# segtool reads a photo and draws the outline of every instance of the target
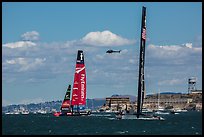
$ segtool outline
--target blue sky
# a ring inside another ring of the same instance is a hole
[[[2,5],[2,80],[2,105],[58,100],[63,99],[68,84],[73,84],[76,55],[78,49],[84,50],[87,75],[87,98],[100,98],[110,96],[113,94],[124,94],[137,95],[139,49],[141,20],[141,12],[142,6],[147,6],[147,37],[146,48],[145,77],[147,94],[152,93],[169,91],[186,93],[188,87],[187,83],[188,79],[193,76],[197,77],[197,89],[202,89],[202,2],[144,2],[80,2],[65,2],[55,3],[31,2],[27,3],[23,2],[4,2]],[[122,49],[121,54],[108,54],[104,53],[109,49]]]

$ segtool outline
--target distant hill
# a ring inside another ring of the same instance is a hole
[[[181,94],[183,93],[177,92],[162,92],[159,94]]]
[[[106,99],[104,98],[99,98],[101,99],[97,98],[95,99],[87,99],[87,107],[91,109],[96,109],[102,107],[100,106],[104,106],[102,105],[106,103]]]
[[[56,101],[48,101],[48,102],[33,104],[35,103],[27,104],[28,105],[23,104],[15,105],[3,106],[2,108],[2,112],[9,111],[14,111],[16,109],[20,109],[20,107],[24,107],[29,110],[32,111],[42,109],[46,109],[50,110],[55,109],[58,111],[59,111],[62,101],[63,100],[60,100]],[[99,108],[105,104],[106,103],[106,99],[105,97],[103,98],[97,98],[91,99],[87,99],[87,103],[86,107],[90,109],[93,109],[94,110]],[[119,95],[115,94],[110,97],[129,97],[131,102],[135,102],[137,100],[136,97],[137,96],[129,95]],[[181,94],[183,93],[169,92],[162,92],[159,94]],[[151,96],[151,94],[150,94],[146,96]]]
[[[115,94],[110,97],[129,97],[131,102],[137,101],[136,100],[136,96],[130,95],[119,95]]]
[[[50,101],[39,103],[33,104],[35,103],[25,104],[17,104],[5,106],[2,107],[2,112],[9,112],[7,111],[14,112],[16,110],[20,110],[21,107],[25,108],[31,112],[43,109],[43,110],[47,110],[49,112],[53,110],[51,109],[54,109],[58,111],[59,111],[62,103],[62,100],[57,100],[59,101]],[[98,108],[102,106],[106,101],[105,97],[100,99],[87,99],[87,103],[86,107],[90,109],[94,109],[93,110]]]
[[[183,94],[180,92],[161,92],[161,93],[158,94],[161,94]],[[150,96],[159,93],[153,93],[155,94],[149,94],[146,96]]]

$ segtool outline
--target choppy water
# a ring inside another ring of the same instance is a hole
[[[181,113],[177,115],[169,114],[171,115],[160,115],[166,120],[162,121],[149,121],[133,119],[123,119],[119,120],[114,118],[114,115],[110,114],[94,114],[90,116],[85,116],[77,117],[79,116],[71,117],[55,117],[51,114],[43,115],[38,114],[36,115],[32,114],[26,115],[2,115],[2,134],[5,135],[37,135],[202,135],[202,112],[184,112],[186,113]]]

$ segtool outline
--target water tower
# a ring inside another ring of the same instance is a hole
[[[195,90],[196,90],[196,77],[192,77],[188,79],[188,94]]]

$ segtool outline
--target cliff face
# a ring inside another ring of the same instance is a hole
[[[192,103],[202,103],[202,94],[189,94],[189,98],[192,98]]]
[[[201,103],[202,101],[202,93],[185,94],[177,93],[179,94],[159,94],[159,95],[157,94],[146,96],[145,100],[146,99],[159,99],[157,98],[162,99],[192,99],[192,102],[195,103]]]

